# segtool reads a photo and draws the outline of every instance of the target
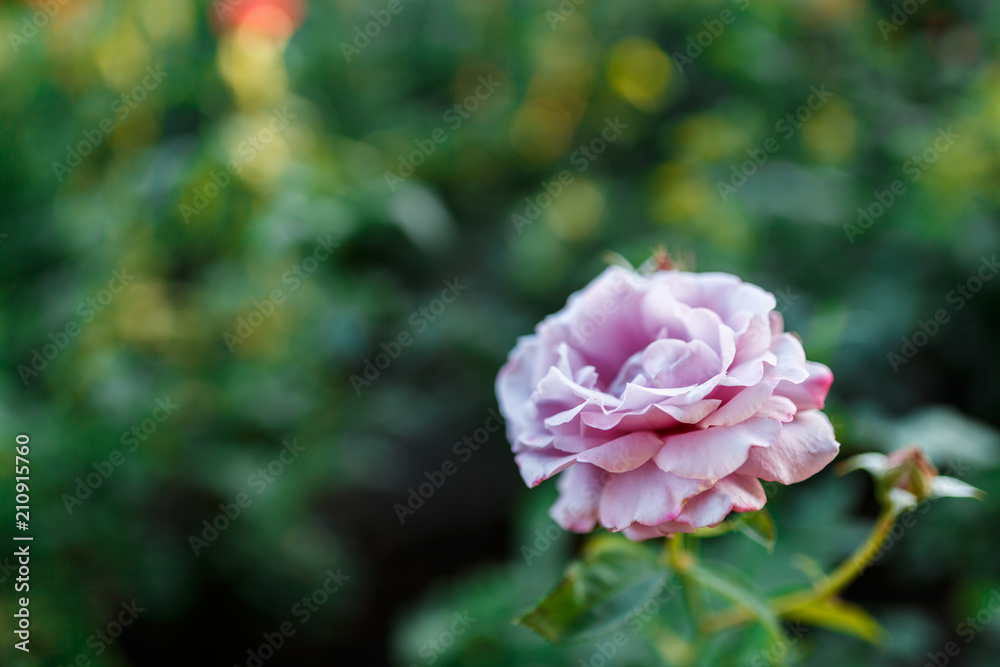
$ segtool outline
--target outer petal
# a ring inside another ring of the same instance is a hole
[[[782,426],[781,433],[776,442],[769,447],[752,449],[746,463],[736,472],[766,480],[789,484],[801,481],[820,471],[835,458],[839,450],[839,444],[836,440],[833,428],[825,414],[818,410],[808,410],[797,413],[794,420]]]
[[[664,446],[653,459],[660,469],[683,477],[707,480],[716,480],[733,473],[746,462],[751,447],[756,446],[765,448],[777,439],[781,430],[781,424],[778,420],[760,417],[748,420],[739,424],[728,426],[715,426],[686,433],[667,437]]]
[[[795,387],[794,383],[808,378],[807,363],[799,340],[788,334],[781,334],[773,338],[769,361],[759,358],[755,362],[746,364],[740,372],[746,373],[760,363],[761,373],[759,381],[744,388],[736,386],[726,386],[718,388],[710,395],[714,398],[723,398],[724,404],[698,425],[703,426],[739,423],[757,414],[777,392],[777,386],[783,384]]]
[[[520,470],[522,477],[527,485],[532,488],[536,486],[546,479],[572,465],[576,459],[577,454],[568,454],[551,447],[541,449],[535,449],[523,451],[515,455],[515,460]]]
[[[589,532],[594,529],[597,518],[599,500],[608,474],[596,467],[588,464],[575,464],[560,475],[557,480],[557,486],[561,495],[550,511],[550,515],[563,529],[577,532]]]
[[[669,522],[656,526],[648,526],[637,523],[630,526],[622,531],[627,538],[632,541],[643,541],[649,539],[657,539],[665,536],[669,533],[661,531],[662,526],[669,526],[673,522]],[[689,529],[683,532],[689,532]]]
[[[579,455],[577,461],[592,463],[612,473],[622,473],[632,470],[646,463],[663,445],[663,439],[650,431],[641,431],[628,434],[595,448],[589,449]]]
[[[777,306],[775,297],[758,286],[744,282],[735,275],[717,272],[691,273],[677,272],[671,279],[672,290],[679,300],[694,307],[707,307],[718,313],[726,323],[737,329],[741,316],[765,316]]]
[[[791,334],[783,333],[773,337],[771,349],[776,356],[776,364],[772,374],[782,380],[798,383],[803,382],[808,379],[809,375],[806,365],[805,353],[800,340]]]
[[[521,337],[510,354],[507,362],[499,371],[496,382],[496,391],[500,408],[506,418],[508,439],[513,443],[517,441],[520,431],[526,429],[537,413],[530,398],[538,379],[533,377],[534,366],[540,353],[540,345],[535,337]]]
[[[806,362],[806,368],[809,377],[799,385],[787,380],[780,381],[775,390],[775,394],[787,397],[793,401],[799,410],[822,409],[830,387],[833,381],[833,374],[827,366],[816,362]]]
[[[683,502],[710,486],[706,482],[682,478],[663,471],[651,462],[627,473],[613,475],[608,481],[600,501],[599,516],[601,524],[613,531],[621,531],[636,522],[647,525],[655,525],[671,520],[683,509]]]
[[[735,474],[723,478],[710,489],[703,492],[686,503],[682,512],[676,517],[675,522],[688,524],[693,528],[719,525],[731,511],[744,512],[762,509],[766,502],[766,496],[763,488],[757,478]]]

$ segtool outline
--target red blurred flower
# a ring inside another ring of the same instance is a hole
[[[212,26],[219,32],[227,32],[238,29],[247,30],[278,39],[288,39],[302,23],[306,12],[304,0],[213,0],[211,12]]]

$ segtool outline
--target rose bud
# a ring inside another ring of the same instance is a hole
[[[886,469],[883,474],[885,483],[889,486],[907,491],[915,496],[919,502],[932,496],[934,480],[938,477],[938,470],[917,447],[908,447],[893,452],[886,458]]]
[[[928,499],[944,497],[982,497],[983,492],[955,478],[939,475],[938,470],[918,447],[912,446],[891,452],[888,456],[877,453],[867,453],[855,456],[843,462],[839,468],[842,474],[857,469],[865,469],[876,480],[880,502],[894,504],[900,512]]]

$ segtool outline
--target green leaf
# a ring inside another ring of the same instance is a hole
[[[727,599],[748,612],[777,640],[781,635],[778,619],[766,598],[714,567],[702,562],[693,565],[684,573],[705,588]]]
[[[761,510],[742,514],[742,520],[735,527],[742,533],[765,548],[768,553],[772,553],[777,536],[775,523],[767,510]]]
[[[861,607],[835,598],[828,598],[815,601],[805,606],[797,608],[785,614],[786,618],[797,620],[818,627],[823,627],[860,638],[873,644],[878,644],[884,632],[882,628],[876,620]]]
[[[894,517],[898,516],[904,512],[911,510],[917,506],[919,502],[918,498],[910,492],[903,489],[895,488],[891,488],[886,495],[886,501]]]
[[[879,479],[888,467],[888,458],[883,454],[873,452],[869,452],[852,457],[838,464],[836,468],[838,474],[846,474],[855,470],[862,469],[871,474],[874,478]]]
[[[949,497],[974,498],[982,500],[985,495],[983,491],[966,483],[954,478],[945,476],[938,476],[933,480],[931,498]]]
[[[787,660],[795,655],[794,636],[786,631],[781,641],[776,641],[774,637],[759,625],[752,624],[733,628],[728,632],[713,633],[698,647],[697,660],[693,667],[774,667],[778,665],[797,664],[795,660]]]
[[[628,617],[660,591],[668,580],[669,572],[645,550],[641,551],[611,548],[571,564],[564,579],[531,610],[514,621],[529,628],[556,644],[579,642],[611,631],[626,621]]]

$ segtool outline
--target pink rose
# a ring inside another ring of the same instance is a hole
[[[786,332],[773,295],[730,274],[660,271],[646,275],[612,266],[581,291],[571,296],[564,309],[540,322],[534,334],[520,338],[496,381],[497,393],[520,474],[531,488],[559,472],[559,497],[550,514],[565,530],[591,532],[597,523],[637,541],[719,524],[731,512],[760,510],[767,501],[760,479],[790,484],[810,477],[834,460],[839,448],[830,422],[821,410],[834,376],[825,365],[806,361],[800,340]]]

